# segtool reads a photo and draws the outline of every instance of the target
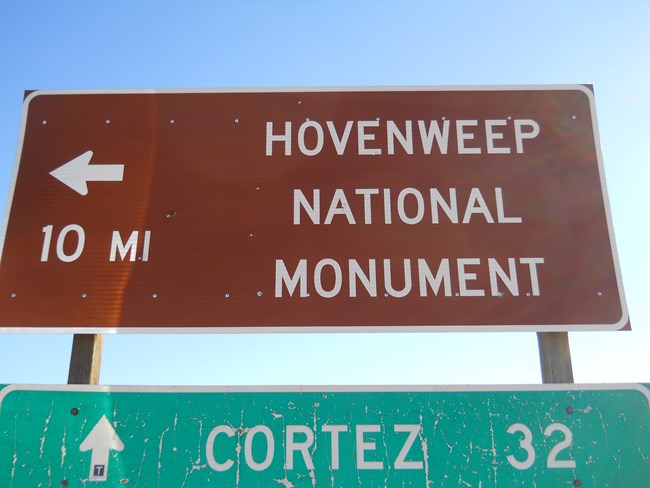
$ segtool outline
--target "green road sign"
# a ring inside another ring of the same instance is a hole
[[[647,487],[650,479],[650,392],[645,385],[540,385],[508,387],[211,387],[201,388],[161,387],[8,386],[0,391],[0,487],[208,487],[460,487]]]

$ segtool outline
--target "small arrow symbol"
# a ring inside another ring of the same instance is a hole
[[[81,444],[79,448],[81,452],[92,450],[89,481],[106,481],[108,470],[109,454],[110,450],[122,451],[125,446],[104,414]]]
[[[89,150],[54,170],[50,172],[51,175],[75,191],[84,196],[88,194],[87,182],[92,181],[123,181],[124,164],[113,164],[91,165],[89,164],[94,152]]]

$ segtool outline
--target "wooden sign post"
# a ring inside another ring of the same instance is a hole
[[[71,355],[68,380],[68,384],[81,384],[94,385],[99,384],[103,343],[103,334],[74,334]]]
[[[543,383],[574,383],[572,368],[570,350],[567,332],[537,332],[542,378]]]

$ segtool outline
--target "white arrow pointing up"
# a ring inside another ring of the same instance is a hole
[[[104,414],[85,439],[80,446],[80,452],[92,450],[89,481],[106,481],[108,472],[109,452],[111,450],[122,451],[125,446]]]
[[[92,181],[123,181],[124,164],[113,164],[91,165],[89,164],[94,152],[89,150],[49,173],[63,183],[80,194],[84,196],[88,194],[87,182]]]

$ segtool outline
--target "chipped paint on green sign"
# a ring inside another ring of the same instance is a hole
[[[6,386],[0,393],[0,486],[58,487],[121,486],[144,488],[218,486],[223,487],[429,487],[570,486],[597,487],[646,486],[650,475],[650,391],[643,385],[540,385],[509,387],[214,387],[198,388],[164,387]]]

